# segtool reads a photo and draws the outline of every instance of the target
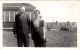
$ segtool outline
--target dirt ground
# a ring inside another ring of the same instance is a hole
[[[46,31],[46,40],[47,38],[46,46],[49,47],[77,47],[77,31],[76,30],[71,32],[59,31],[51,30],[53,31]],[[17,42],[15,37],[14,36],[12,31],[3,31],[3,46],[6,47],[17,47]],[[29,46],[31,47],[35,47],[34,46],[33,42],[30,37],[30,42]]]

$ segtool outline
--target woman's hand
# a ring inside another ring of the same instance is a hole
[[[15,34],[14,35],[17,39],[17,34]]]

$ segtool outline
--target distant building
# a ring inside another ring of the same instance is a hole
[[[26,7],[26,12],[32,19],[33,14],[33,10],[37,7],[35,7],[32,5],[28,3],[3,3],[3,29],[12,29],[13,24],[15,20],[15,16],[19,10],[19,7],[23,5]]]

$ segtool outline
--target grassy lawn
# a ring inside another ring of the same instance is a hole
[[[68,32],[62,31],[57,31],[51,30],[53,31],[46,31],[46,35],[47,43],[46,42],[47,47],[76,47],[77,45],[77,31]],[[3,31],[3,46],[8,47],[17,47],[17,42],[15,37],[14,36],[12,31]],[[30,38],[30,47],[33,47],[34,45],[32,40]]]
[[[46,31],[47,44],[48,47],[76,47],[77,46],[77,42],[76,44],[77,40],[77,36],[76,32],[71,32],[59,31],[48,31],[47,33]]]

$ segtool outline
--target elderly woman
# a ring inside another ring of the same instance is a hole
[[[32,38],[34,42],[35,47],[45,47],[46,45],[46,41],[44,37],[44,22],[41,16],[40,15],[40,11],[39,10],[35,10],[34,13],[35,16],[32,22],[32,26],[31,24],[32,30],[31,28],[32,32],[31,30],[32,34]]]

